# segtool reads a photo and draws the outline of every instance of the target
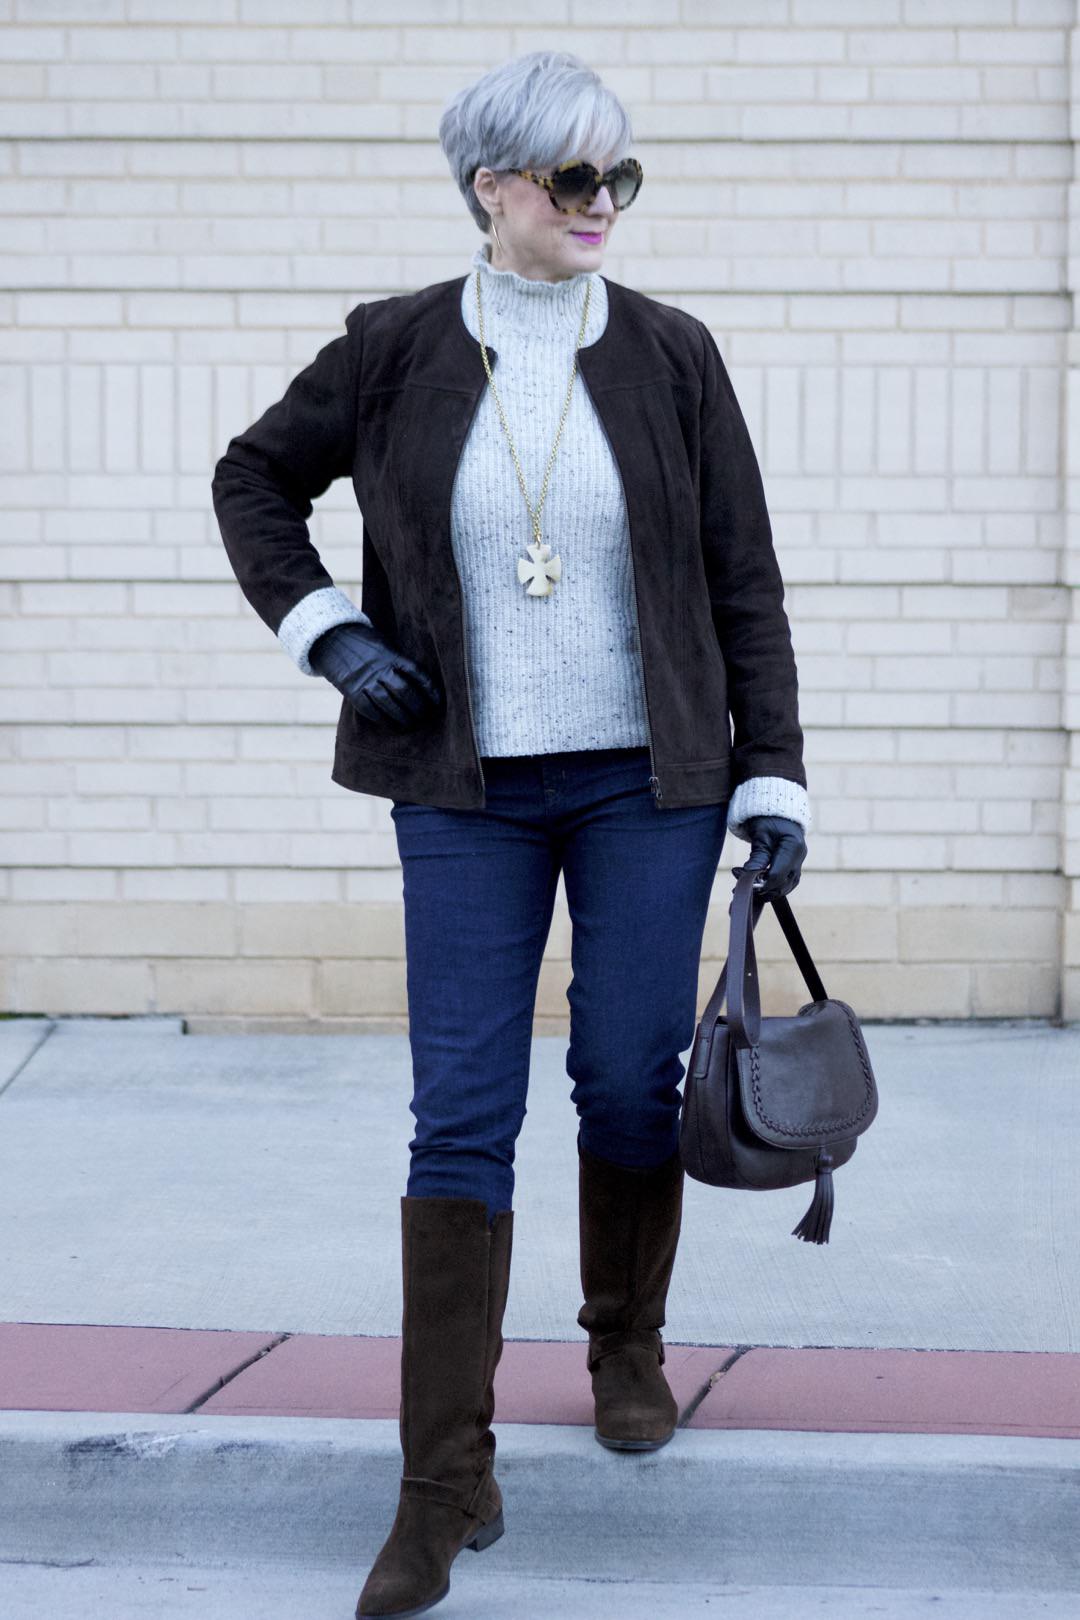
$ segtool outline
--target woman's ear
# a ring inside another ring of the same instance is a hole
[[[489,215],[498,211],[498,181],[493,171],[485,167],[479,167],[475,173],[473,179],[473,189],[479,200]]]

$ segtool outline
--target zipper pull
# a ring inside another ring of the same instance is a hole
[[[659,778],[652,774],[649,778],[650,784],[655,801],[659,805],[663,797],[662,789],[660,783]]]

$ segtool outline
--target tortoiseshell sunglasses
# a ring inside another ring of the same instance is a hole
[[[507,171],[532,181],[547,191],[554,207],[565,214],[578,214],[590,207],[602,186],[606,186],[616,209],[620,211],[630,206],[638,194],[644,176],[641,166],[635,158],[626,158],[604,174],[590,163],[574,160],[555,168],[549,176],[525,169],[513,168]]]

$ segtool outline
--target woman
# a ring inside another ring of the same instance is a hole
[[[415,1132],[401,1213],[403,1304],[400,1429],[404,1463],[395,1520],[359,1597],[357,1616],[417,1615],[448,1592],[450,1564],[464,1545],[480,1551],[503,1533],[502,1498],[494,1476],[493,1391],[510,1270],[514,1149],[524,1116],[536,985],[561,870],[573,929],[569,1072],[577,1115],[581,1278],[598,1441],[614,1449],[654,1449],[672,1438],[679,1413],[662,1369],[666,1297],[680,1229],[683,1177],[678,1151],[680,1056],[693,1042],[701,936],[726,829],[749,841],[767,894],[786,895],[799,880],[809,822],[794,656],[757,461],[719,351],[703,322],[603,277],[604,250],[641,183],[625,109],[578,57],[535,51],[491,71],[450,101],[438,132],[452,172],[484,240],[465,276],[354,308],[338,336],[218,461],[212,492],[225,546],[245,595],[305,673],[323,674],[342,694],[332,779],[354,790],[389,797],[403,873]],[[363,610],[332,583],[308,538],[312,498],[348,474],[364,517]]]

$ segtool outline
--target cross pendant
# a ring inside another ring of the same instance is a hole
[[[527,586],[527,595],[551,595],[553,584],[561,578],[561,561],[559,555],[551,556],[550,548],[546,543],[534,542],[526,548],[533,560],[531,563],[520,557],[517,562],[518,580]]]

